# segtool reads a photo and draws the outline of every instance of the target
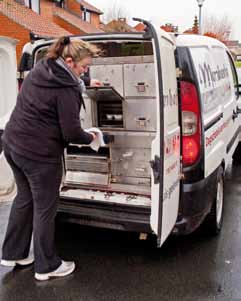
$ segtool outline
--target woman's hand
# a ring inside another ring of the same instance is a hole
[[[88,132],[92,135],[93,139],[94,141],[97,137],[96,133],[92,132]]]
[[[103,84],[100,80],[96,79],[91,79],[90,84],[90,86],[94,87],[103,86]]]

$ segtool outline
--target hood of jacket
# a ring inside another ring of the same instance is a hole
[[[29,74],[30,78],[30,79],[34,85],[42,87],[56,88],[73,87],[77,87],[78,89],[79,84],[75,81],[67,71],[55,62],[55,60],[51,59],[43,59],[37,63],[34,69],[33,68]]]

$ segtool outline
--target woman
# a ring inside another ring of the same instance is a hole
[[[18,97],[16,106],[7,125],[2,139],[5,156],[13,172],[17,187],[17,194],[13,202],[6,234],[2,249],[2,257],[1,264],[5,266],[28,265],[35,261],[35,279],[40,280],[46,280],[52,277],[58,277],[65,276],[73,272],[75,268],[74,262],[66,262],[61,260],[56,253],[54,241],[55,219],[62,175],[62,166],[61,161],[65,147],[70,143],[89,144],[96,138],[95,133],[87,133],[81,128],[79,114],[83,102],[82,93],[84,89],[84,82],[79,77],[87,71],[93,56],[98,52],[94,45],[81,41],[72,41],[67,37],[63,37],[50,47],[46,58],[40,61],[25,79]],[[32,233],[34,241],[34,258],[28,258]],[[88,85],[90,80],[84,78]]]

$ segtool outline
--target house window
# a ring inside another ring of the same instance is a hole
[[[86,10],[86,8],[82,6],[81,8],[82,10],[82,19],[87,22],[90,23],[91,23],[91,13],[90,12]]]
[[[56,6],[59,7],[63,8],[63,4],[64,0],[54,0]]]

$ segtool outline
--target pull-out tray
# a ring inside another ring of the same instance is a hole
[[[95,101],[103,100],[108,101],[122,101],[123,99],[123,97],[116,91],[114,87],[110,86],[102,86],[100,87],[87,87],[86,89],[86,93],[88,96],[90,98]]]

